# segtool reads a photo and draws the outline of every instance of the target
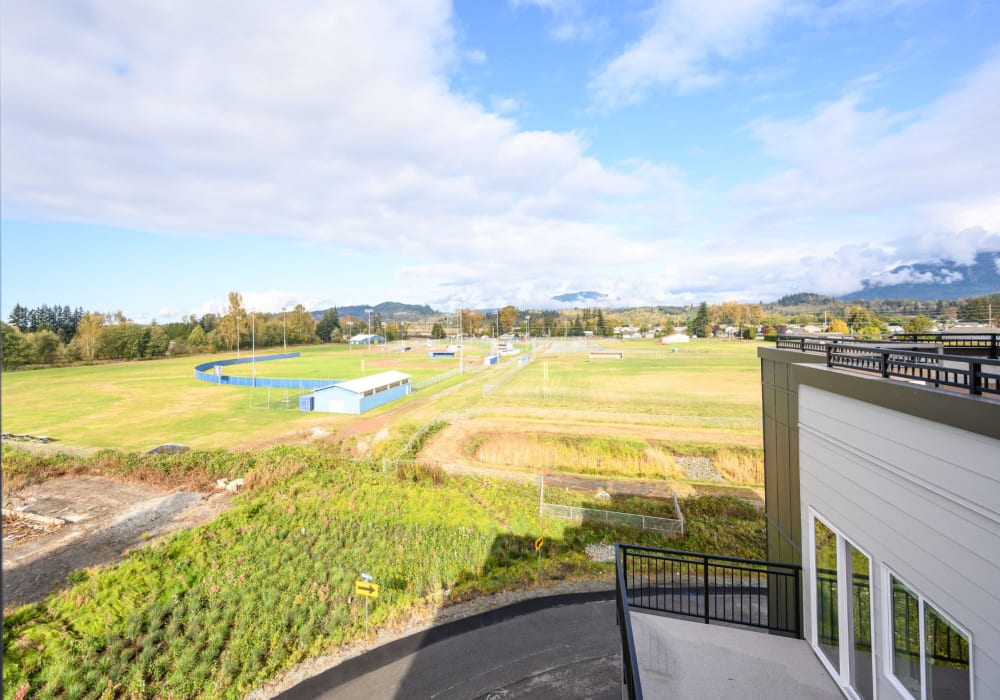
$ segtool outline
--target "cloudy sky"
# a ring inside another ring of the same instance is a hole
[[[215,309],[235,289],[256,310],[402,301],[448,310],[463,306],[552,306],[552,295],[579,290],[603,291],[615,305],[771,300],[796,291],[844,293],[900,264],[946,258],[966,263],[979,250],[1000,250],[1000,7],[991,0],[540,0],[266,1],[161,2],[1,0],[0,13],[0,184],[2,188],[2,315],[15,305],[65,304],[163,321]]]

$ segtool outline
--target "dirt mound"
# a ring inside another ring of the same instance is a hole
[[[5,505],[9,510],[65,521],[63,526],[38,529],[25,524],[37,519],[12,516],[3,521],[3,607],[40,600],[65,584],[67,576],[77,569],[113,563],[121,559],[133,549],[147,545],[173,532],[208,522],[230,506],[231,495],[227,492],[209,494],[165,491],[134,483],[126,483],[103,477],[62,477],[31,485],[5,497]]]

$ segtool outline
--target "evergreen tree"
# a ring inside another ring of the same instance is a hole
[[[29,328],[29,320],[28,316],[29,312],[27,308],[19,304],[16,304],[9,317],[10,324],[18,329],[22,333],[27,332]]]
[[[333,332],[341,329],[340,319],[336,308],[331,308],[326,311],[316,326],[316,332],[322,342],[330,342]]]
[[[703,301],[699,306],[695,316],[689,325],[689,329],[693,335],[703,338],[709,337],[712,328],[711,315],[707,303]]]

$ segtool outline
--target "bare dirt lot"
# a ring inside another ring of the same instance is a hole
[[[193,492],[165,491],[134,483],[125,483],[104,477],[80,476],[56,478],[28,486],[4,497],[4,510],[22,512],[57,519],[65,524],[40,527],[34,522],[5,517],[3,529],[3,608],[37,601],[66,584],[66,578],[73,570],[116,562],[131,550],[147,545],[173,532],[209,522],[230,506],[231,494],[227,492],[207,494]]]

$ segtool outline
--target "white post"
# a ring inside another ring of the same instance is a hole
[[[366,312],[368,315],[368,338],[367,340],[368,350],[370,353],[371,347],[371,335],[372,331],[371,326],[371,319],[372,309],[367,309]]]
[[[544,497],[544,475],[540,475],[540,490],[539,509],[539,513],[541,516],[543,511]]]

